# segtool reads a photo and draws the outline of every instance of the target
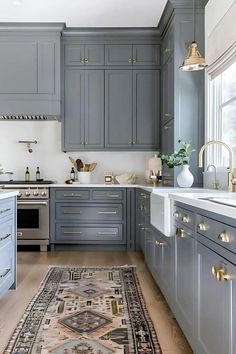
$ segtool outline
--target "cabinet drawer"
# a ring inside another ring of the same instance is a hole
[[[0,251],[1,253],[1,248],[4,247],[8,244],[10,244],[14,245],[15,235],[15,226],[14,219],[12,218],[8,219],[10,220],[3,222],[5,223],[0,223]]]
[[[123,204],[109,204],[109,206],[97,205],[96,206],[92,205],[81,205],[71,204],[69,205],[58,203],[56,205],[56,219],[66,220],[89,221],[119,221],[123,221]]]
[[[4,199],[0,201],[0,220],[4,218],[13,214],[14,210],[14,198],[7,198],[9,199]]]
[[[190,228],[192,228],[194,229],[195,222],[194,215],[193,213],[185,209],[181,208],[177,206],[174,206],[173,211],[173,217],[175,221],[179,222],[184,225],[185,225]]]
[[[0,296],[2,296],[11,286],[14,282],[15,274],[15,254],[14,247],[11,245],[5,245],[5,246],[1,248],[0,255]]]
[[[124,191],[117,188],[118,189],[114,189],[92,190],[92,199],[97,201],[99,200],[103,201],[101,200],[123,200],[124,198]]]
[[[88,226],[84,225],[73,225],[69,224],[67,225],[58,223],[56,226],[56,241],[70,242],[72,243],[84,241],[84,243],[101,243],[109,241],[112,241],[112,243],[123,243],[124,239],[123,234],[123,226],[118,224],[119,225],[111,225],[113,226],[107,225],[103,226],[97,225]]]
[[[56,199],[63,200],[71,200],[69,201],[78,200],[89,200],[90,198],[90,190],[79,189],[71,188],[66,188],[68,189],[58,190],[55,192]]]
[[[232,252],[236,253],[236,228],[229,226],[228,225],[209,218],[205,217],[201,215],[197,215],[197,232],[208,238],[213,241]]]

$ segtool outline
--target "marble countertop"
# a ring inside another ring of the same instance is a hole
[[[19,192],[16,190],[6,191],[8,190],[0,190],[0,200],[3,199],[5,199],[10,197],[17,196]]]
[[[60,183],[56,183],[48,185],[51,188],[63,187],[70,188],[140,188],[151,192],[156,188],[163,188],[161,187],[155,187],[151,185],[127,184],[105,184],[101,183],[93,184],[88,184],[76,183],[76,182],[72,184]]]

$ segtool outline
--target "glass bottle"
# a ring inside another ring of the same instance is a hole
[[[70,176],[70,178],[74,183],[75,179],[75,171],[73,166],[71,169]]]
[[[36,181],[39,181],[40,179],[40,172],[39,167],[37,167],[36,174]]]
[[[25,176],[25,180],[26,182],[30,181],[30,176],[29,167],[26,167]]]

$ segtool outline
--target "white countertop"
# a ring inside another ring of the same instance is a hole
[[[17,196],[19,192],[16,190],[6,191],[8,190],[0,190],[0,200],[3,199],[5,199],[10,197]]]
[[[216,197],[216,193],[219,200],[221,198],[228,199],[232,199],[236,200],[236,193],[232,193],[223,191],[219,191],[219,193],[207,190],[201,193],[169,193],[169,197],[171,200],[195,207],[201,209],[232,218],[236,219],[236,207],[220,204],[207,200],[200,199],[198,198],[211,197]]]
[[[154,188],[163,188],[161,187],[153,187],[152,185],[148,185],[128,184],[101,184],[103,183],[97,184],[88,184],[76,183],[76,182],[72,184],[60,183],[56,183],[48,185],[51,188],[63,187],[74,188],[117,188],[141,188],[148,191],[152,192]]]

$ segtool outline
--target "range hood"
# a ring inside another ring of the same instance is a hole
[[[0,115],[0,121],[51,121],[58,120],[58,117],[56,116],[35,115],[34,115]]]

